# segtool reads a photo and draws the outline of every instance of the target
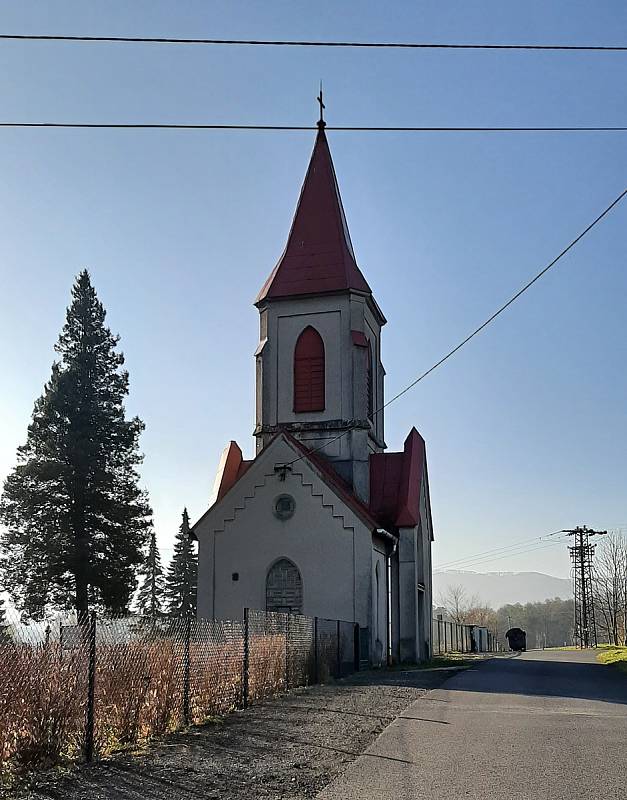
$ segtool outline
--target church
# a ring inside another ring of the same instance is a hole
[[[221,456],[209,508],[191,530],[198,543],[198,616],[215,619],[241,619],[244,607],[344,620],[360,625],[360,640],[367,642],[367,657],[373,666],[430,658],[432,606],[431,545],[433,538],[425,444],[415,427],[408,433],[401,452],[387,452],[384,435],[384,369],[381,359],[381,335],[386,319],[355,259],[322,117],[284,252],[255,299],[261,325],[256,351],[256,456],[248,461],[235,441],[230,442]]]

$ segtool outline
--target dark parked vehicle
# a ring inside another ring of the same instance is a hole
[[[526,651],[526,631],[516,627],[510,629],[505,633],[510,649],[514,651]]]

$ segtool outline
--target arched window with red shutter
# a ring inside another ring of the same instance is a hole
[[[294,358],[294,412],[301,412],[322,411],[325,407],[325,352],[323,340],[318,332],[313,327],[309,326],[302,331],[296,343]]]

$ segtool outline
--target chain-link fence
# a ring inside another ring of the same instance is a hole
[[[210,719],[292,688],[344,675],[359,668],[359,627],[352,623],[246,609],[243,621],[218,621],[164,616],[152,619],[136,616],[112,618],[92,615],[81,624],[69,617],[46,623],[22,624],[16,616],[0,627],[0,773],[12,773],[26,767],[104,756],[122,747],[144,742],[152,737]]]
[[[497,640],[493,633],[483,626],[463,624],[436,618],[432,622],[432,648],[434,654],[452,653],[491,652],[496,652],[498,648]]]

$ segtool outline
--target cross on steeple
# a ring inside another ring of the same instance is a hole
[[[318,97],[316,98],[319,104],[320,108],[320,116],[317,124],[319,128],[323,128],[326,124],[324,120],[324,116],[323,114],[325,107],[323,100],[322,80],[320,83],[320,91]]]

